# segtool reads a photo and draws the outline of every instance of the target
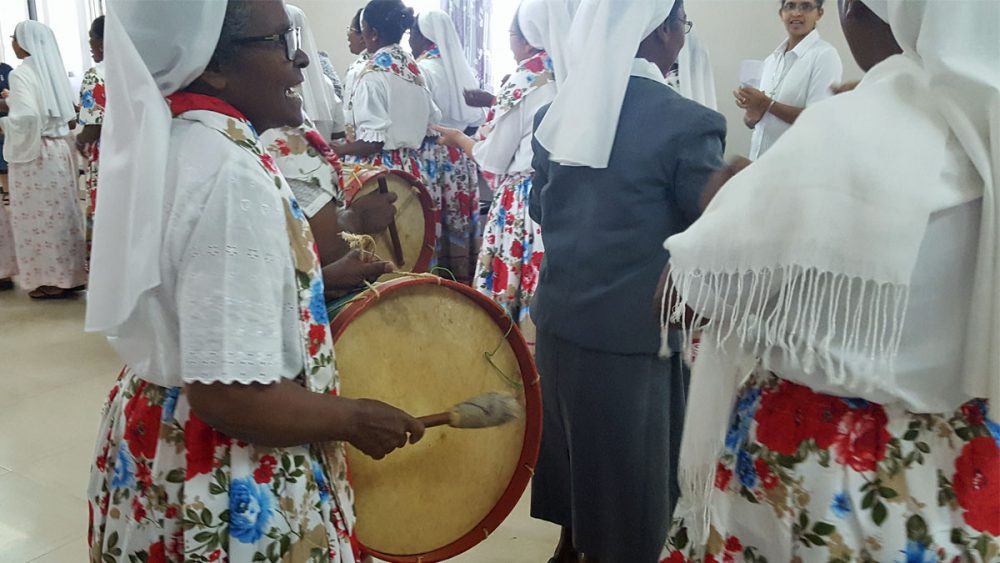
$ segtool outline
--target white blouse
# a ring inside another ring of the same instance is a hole
[[[67,122],[45,116],[43,108],[41,81],[32,59],[28,56],[19,67],[10,73],[10,96],[6,99],[9,109],[8,115],[0,118],[0,125],[5,135],[3,152],[5,160],[12,163],[27,163],[40,157],[42,137],[57,138],[68,136],[70,132]]]
[[[296,285],[282,196],[254,156],[211,128],[182,118],[173,120],[166,182],[163,215],[162,285],[144,295],[117,337],[108,341],[144,380],[170,388],[188,383],[270,383],[298,376],[304,365],[298,316]],[[140,356],[135,350],[148,349],[152,342],[152,352]]]
[[[538,111],[546,105],[552,102],[556,94],[556,82],[550,82],[531,92],[512,110],[499,119],[484,140],[476,143],[473,150],[474,157],[481,170],[497,175],[532,172],[532,142],[534,118]]]
[[[440,112],[432,100],[430,93],[426,88],[407,81],[391,73],[370,71],[361,74],[354,89],[352,103],[347,112],[347,122],[352,125],[358,141],[384,143],[384,150],[394,150],[403,148],[416,149],[421,147],[425,138],[434,132],[429,130],[430,125],[441,120]]]
[[[831,88],[842,80],[843,65],[836,48],[821,38],[818,31],[814,30],[793,49],[786,52],[787,39],[764,61],[760,89],[777,102],[799,108],[806,108],[833,95]],[[753,130],[749,159],[755,160],[764,154],[791,125],[768,112]]]
[[[353,98],[353,94],[357,81],[358,76],[365,67],[369,58],[367,53],[362,53],[348,68],[345,74],[343,82],[343,98],[345,109],[350,103]]]

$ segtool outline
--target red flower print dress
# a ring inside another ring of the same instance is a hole
[[[703,544],[690,537],[692,513],[681,498],[662,558],[662,562],[896,562],[988,562],[1000,560],[1000,425],[990,420],[984,401],[972,401],[947,415],[913,414],[897,407],[824,395],[767,373],[757,373],[740,391],[733,411],[710,500],[708,538]]]
[[[82,81],[80,97],[80,108],[78,116],[78,121],[81,126],[93,125],[98,126],[103,124],[106,102],[106,95],[103,68],[103,62],[86,71]],[[86,160],[82,176],[83,186],[86,193],[86,233],[87,247],[89,256],[96,202],[96,195],[98,172],[99,148],[100,144],[99,140],[87,145],[84,155]]]
[[[365,74],[376,72],[388,73],[418,86],[424,87],[424,81],[413,58],[398,45],[394,44],[384,48],[369,57],[354,82],[354,88]],[[365,157],[348,156],[343,159],[345,165],[358,164],[369,166],[378,166],[406,172],[421,180],[429,190],[434,189],[428,179],[424,177],[420,159],[420,148],[402,148],[387,150]],[[348,103],[348,114],[353,115],[355,110],[353,95]],[[351,129],[357,133],[354,123],[349,123]],[[371,140],[362,138],[357,140]],[[436,195],[432,190],[432,196]]]
[[[533,345],[535,340],[535,327],[529,316],[530,301],[536,289],[544,251],[540,226],[529,217],[529,197],[532,186],[532,172],[527,170],[494,177],[496,189],[486,221],[474,277],[474,287],[503,307],[518,324],[526,340]],[[509,119],[512,111],[537,89],[554,81],[551,58],[543,51],[522,62],[505,84],[480,131],[483,139],[501,127],[521,127],[517,120]],[[523,135],[530,135],[530,120],[528,120]]]
[[[88,536],[91,563],[133,562],[166,563],[226,561],[236,563],[251,563],[260,561],[353,563],[356,559],[350,536],[354,521],[352,492],[348,484],[345,453],[341,444],[270,448],[243,443],[217,431],[198,418],[190,407],[183,387],[163,387],[147,382],[126,366],[110,394],[103,415],[88,494],[90,525]],[[296,381],[315,393],[331,393],[339,390],[323,294],[322,274],[309,226],[289,188],[249,123],[234,109],[217,100],[184,94],[170,97],[175,114],[209,127],[233,143],[236,151],[247,151],[258,164],[264,190],[270,185],[280,194],[290,245],[286,258],[295,268],[298,328],[305,366]]]

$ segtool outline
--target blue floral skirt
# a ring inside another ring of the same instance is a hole
[[[254,447],[219,433],[194,415],[181,388],[165,388],[148,383],[126,368],[112,390],[103,413],[88,492],[90,562],[95,563],[125,562],[170,563],[225,561],[243,563],[263,561],[352,563],[357,560],[350,535],[353,517],[346,467],[328,467],[325,456],[315,447],[271,448]]]

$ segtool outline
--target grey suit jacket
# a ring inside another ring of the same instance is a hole
[[[540,224],[545,251],[539,283],[531,305],[531,315],[539,330],[548,332],[587,348],[619,354],[656,354],[661,336],[653,302],[656,285],[669,256],[662,246],[667,237],[684,230],[699,216],[699,197],[710,175],[722,165],[726,128],[724,116],[683,97],[664,84],[646,78],[632,77],[627,88],[608,169],[562,166],[549,160],[549,153],[535,140],[533,144],[535,177],[530,198],[530,215]],[[535,118],[535,128],[546,114],[547,106]]]

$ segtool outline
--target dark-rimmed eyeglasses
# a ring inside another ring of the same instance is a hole
[[[261,36],[238,38],[232,40],[231,43],[237,45],[241,45],[270,42],[283,44],[286,50],[286,56],[289,61],[294,61],[297,53],[301,48],[302,44],[301,37],[301,28],[297,27],[291,27],[283,33]]]
[[[694,23],[690,20],[677,18],[675,21],[681,23],[684,29],[684,35],[688,34],[692,31]]]

